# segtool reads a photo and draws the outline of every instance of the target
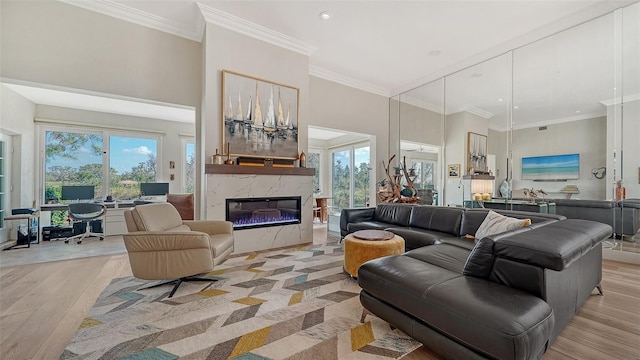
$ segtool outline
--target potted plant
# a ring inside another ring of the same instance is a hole
[[[386,192],[388,190],[387,183],[387,179],[383,179],[377,183],[379,188],[379,192]]]

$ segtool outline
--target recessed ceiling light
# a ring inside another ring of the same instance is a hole
[[[575,113],[578,114],[582,112],[580,110],[576,110]]]
[[[517,105],[512,108],[516,109],[519,109],[519,106]]]
[[[501,102],[505,99],[501,98],[498,98],[497,101],[499,102]]]
[[[331,18],[331,14],[329,12],[325,11],[324,11],[320,13],[319,16],[322,20],[329,20]]]

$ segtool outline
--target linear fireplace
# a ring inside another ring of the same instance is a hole
[[[226,220],[232,222],[235,230],[295,224],[301,224],[301,196],[292,196],[290,197],[271,197],[249,198],[238,198],[226,199]]]

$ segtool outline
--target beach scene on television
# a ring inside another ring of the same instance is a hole
[[[562,155],[556,155],[529,157],[522,157],[522,180],[560,180],[579,179],[579,154],[564,154]]]

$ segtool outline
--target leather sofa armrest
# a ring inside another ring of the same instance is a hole
[[[203,232],[209,234],[233,234],[233,223],[229,221],[215,220],[205,220],[203,221],[183,221],[183,224],[187,225],[191,230],[196,231]]]
[[[612,232],[612,226],[592,221],[576,219],[568,219],[549,224],[530,231],[521,232],[501,239],[494,244],[494,252],[497,257],[501,257],[528,264],[553,270],[560,271],[566,268],[594,247],[600,245],[603,240],[611,236]]]
[[[342,209],[340,219],[340,226],[341,232],[346,233],[347,231],[347,225],[350,223],[368,221],[372,221],[374,216],[375,211],[375,207],[371,207],[369,208],[360,208]]]
[[[123,235],[124,242],[126,248],[129,253],[142,252],[149,252],[170,251],[181,250],[204,249],[210,250],[210,246],[209,235],[205,233],[192,231],[180,232],[148,231],[129,233]]]

